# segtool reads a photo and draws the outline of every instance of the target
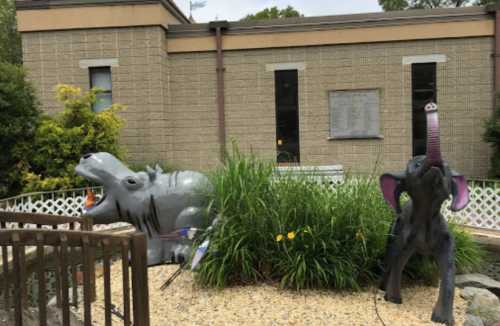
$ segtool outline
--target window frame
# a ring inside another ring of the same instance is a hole
[[[111,66],[93,66],[88,68],[89,83],[90,89],[94,88],[93,81],[93,71],[103,70],[106,69],[109,73],[110,81],[110,85],[109,89],[102,89],[101,87],[101,92],[98,94],[103,94],[110,95],[111,103],[112,105],[113,103],[113,92],[112,71]],[[101,112],[105,110],[100,111],[96,111],[95,108],[97,102],[92,105],[92,111],[98,113],[96,112]]]
[[[341,89],[331,89],[327,91],[327,98],[328,103],[327,107],[328,111],[328,140],[379,140],[384,139],[382,132],[382,121],[381,116],[382,108],[382,89],[379,87],[369,87],[367,88]],[[376,91],[378,96],[378,135],[353,135],[337,136],[333,135],[333,131],[332,118],[333,113],[331,100],[332,96],[332,93],[339,92],[361,92],[364,91]]]

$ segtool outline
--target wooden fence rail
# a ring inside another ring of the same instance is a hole
[[[93,231],[92,219],[87,217],[80,218],[69,216],[57,216],[45,214],[31,213],[23,213],[0,211],[0,230],[9,229],[18,229],[37,228],[35,229],[70,230]],[[55,258],[56,298],[57,306],[61,306],[60,288],[61,282],[58,270],[59,258],[59,248],[54,247],[45,249],[46,254],[52,253]],[[21,249],[20,256],[20,260],[21,266],[28,268],[27,263],[26,254],[31,255],[35,254],[35,246]],[[4,271],[9,262],[9,253],[7,247],[2,247],[2,267]],[[91,273],[92,301],[95,300],[95,269],[91,269]],[[72,268],[72,281],[76,281],[77,275],[76,268]],[[89,252],[89,258],[92,265],[95,261],[94,252]],[[73,288],[73,301],[77,304],[77,297],[76,288]],[[27,289],[25,288],[22,294],[25,301],[27,300]],[[76,255],[76,250],[72,246],[70,256]],[[24,282],[26,281],[25,275],[21,275],[21,281]]]
[[[23,325],[23,309],[27,307],[27,269],[25,257],[26,248],[34,248],[34,264],[38,290],[37,306],[40,326],[47,325],[46,275],[48,268],[48,249],[52,249],[52,255],[55,259],[56,291],[57,303],[62,313],[62,325],[70,325],[70,305],[78,306],[77,272],[80,266],[83,271],[83,305],[84,325],[92,325],[91,305],[95,297],[95,280],[94,257],[97,250],[102,252],[104,273],[105,325],[111,325],[111,310],[112,312],[110,270],[112,253],[118,251],[122,264],[123,307],[124,325],[149,326],[149,311],[146,252],[146,237],[142,232],[129,235],[121,235],[91,232],[92,222],[86,219],[35,214],[0,212],[0,243],[2,258],[2,273],[3,281],[0,288],[3,294],[3,308],[15,325]],[[70,230],[60,230],[56,228],[65,223],[70,223]],[[27,224],[37,224],[37,229],[22,229]],[[5,228],[6,223],[17,223],[18,228]],[[69,292],[70,279],[72,286],[71,296]],[[53,226],[49,230],[42,226]],[[132,301],[129,295],[132,289]],[[78,223],[80,230],[75,230]],[[9,295],[13,288],[13,296]],[[130,290],[130,280],[133,286]]]

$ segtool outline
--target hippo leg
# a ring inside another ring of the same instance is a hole
[[[161,239],[155,238],[148,238],[147,245],[147,250],[148,266],[156,265],[161,264],[164,262],[163,248],[163,244]]]
[[[185,256],[181,257],[178,256],[179,252],[179,248],[182,247],[185,240],[175,240],[177,241],[169,240],[164,240],[163,243],[163,261],[167,263],[180,263],[184,260]]]
[[[187,240],[172,241],[164,241],[164,256],[165,261],[169,261],[175,263],[181,263],[185,261],[190,258],[192,249],[192,240]],[[198,227],[202,225],[203,217],[203,210],[198,207],[191,206],[184,209],[180,212],[176,220],[175,229],[178,229],[186,227]]]
[[[199,207],[190,206],[182,210],[179,214],[176,220],[175,224],[175,228],[192,227],[201,227],[203,220],[203,210]]]

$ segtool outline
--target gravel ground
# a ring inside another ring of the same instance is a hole
[[[149,286],[151,326],[174,325],[383,325],[377,318],[374,303],[374,289],[369,289],[359,292],[309,291],[296,292],[281,290],[271,285],[235,287],[223,290],[199,289],[194,286],[191,273],[185,270],[164,292],[159,289],[165,280],[176,270],[176,265],[154,267],[149,269]],[[383,299],[381,293],[377,293],[377,304],[379,313],[386,325],[441,325],[430,322],[430,317],[438,292],[436,287],[414,286],[403,290],[403,305],[387,304]],[[119,262],[112,265],[112,300],[119,310],[123,312],[121,286],[121,268]],[[93,306],[93,318],[95,325],[103,325],[104,315],[103,290],[102,277],[97,282],[98,300]],[[466,303],[460,296],[457,288],[455,302],[455,317],[456,325],[462,325],[465,317]],[[113,316],[113,323],[121,324],[118,318]]]

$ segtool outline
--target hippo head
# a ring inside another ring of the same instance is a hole
[[[100,200],[91,207],[87,207],[85,215],[93,218],[95,223],[100,224],[104,224],[113,223],[119,221],[129,221],[135,216],[140,216],[147,213],[150,207],[138,207],[138,203],[148,203],[150,202],[148,197],[150,193],[157,175],[163,172],[157,165],[156,171],[148,167],[146,172],[135,172],[126,167],[125,165],[112,155],[104,152],[83,155],[75,169],[77,174],[91,181],[102,185],[104,189],[104,194]],[[129,216],[132,211],[134,216]]]

